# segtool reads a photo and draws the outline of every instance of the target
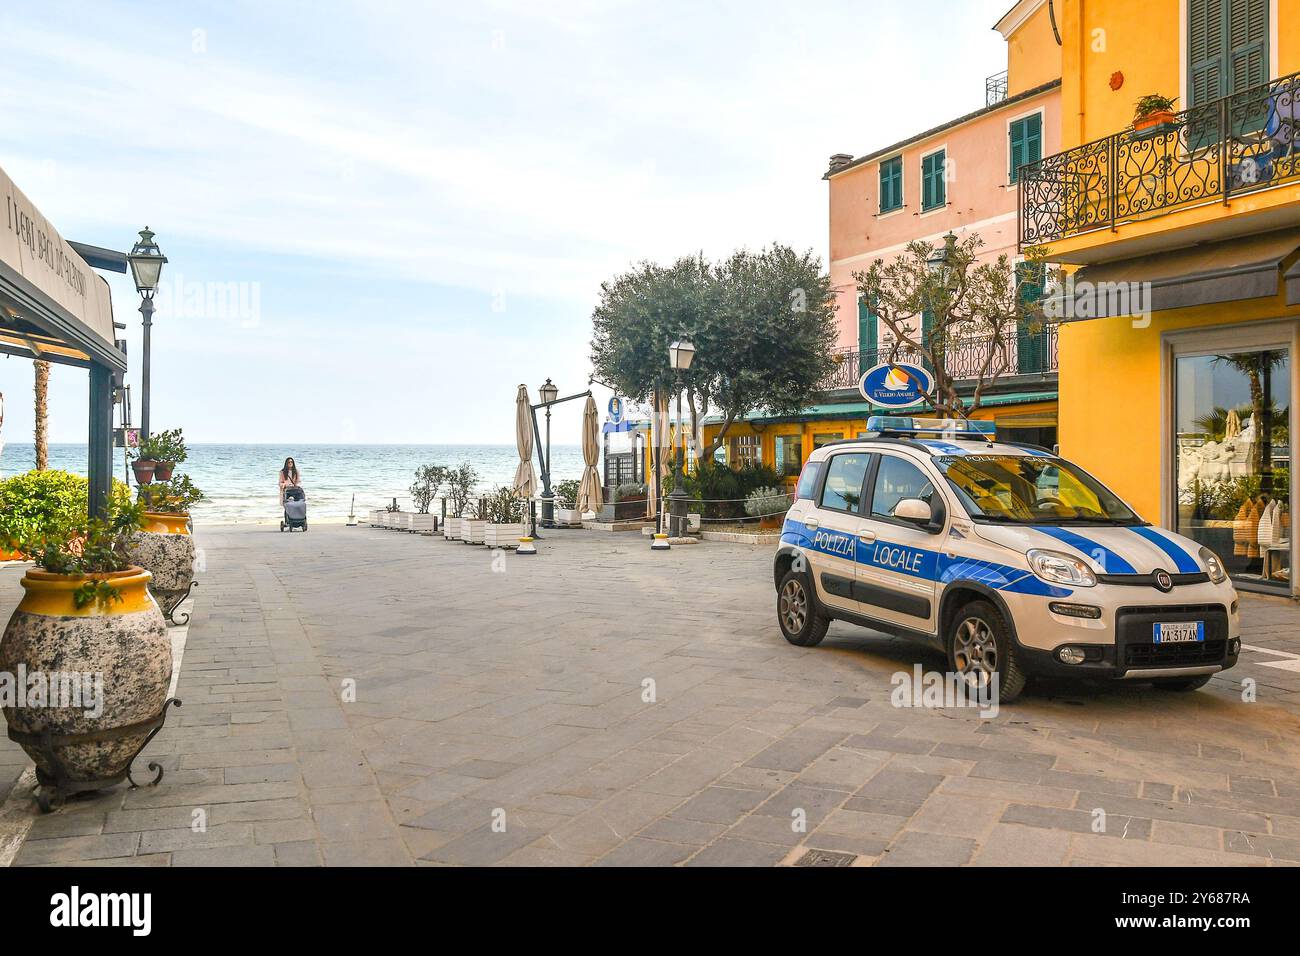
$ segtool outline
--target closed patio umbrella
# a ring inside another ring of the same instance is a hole
[[[517,447],[520,458],[513,484],[513,489],[521,498],[530,499],[534,496],[536,489],[536,479],[531,459],[533,452],[533,436],[530,404],[527,387],[521,384],[518,389],[516,404],[516,431]]]
[[[578,493],[577,508],[581,513],[596,512],[602,507],[602,487],[596,466],[599,453],[599,430],[596,405],[593,397],[588,395],[583,414],[582,447],[585,466]]]

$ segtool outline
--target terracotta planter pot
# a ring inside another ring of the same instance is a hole
[[[155,463],[154,477],[160,481],[169,481],[172,477],[176,462],[169,462],[159,461]]]
[[[132,462],[132,469],[138,485],[151,484],[156,472],[157,462],[145,459],[137,459]]]
[[[1145,131],[1160,126],[1175,123],[1177,114],[1168,110],[1159,110],[1134,119],[1133,126],[1135,131]]]
[[[29,685],[34,674],[66,684],[75,678],[86,693],[71,703],[52,694],[44,702],[3,708],[10,733],[36,765],[43,806],[48,806],[48,789],[54,787],[62,795],[107,787],[127,777],[131,762],[161,722],[172,671],[171,643],[160,610],[148,591],[149,573],[137,567],[126,571],[100,575],[120,591],[122,600],[76,608],[72,594],[86,579],[30,569],[21,581],[25,593],[0,639],[0,669],[10,674],[26,673]]]

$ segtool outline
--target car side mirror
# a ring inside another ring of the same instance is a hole
[[[896,504],[893,514],[895,518],[924,526],[929,525],[933,522],[934,516],[930,503],[920,498],[902,498]]]

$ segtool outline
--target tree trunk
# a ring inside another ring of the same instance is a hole
[[[50,362],[37,360],[34,363],[35,378],[34,395],[35,429],[34,433],[35,451],[35,469],[42,471],[48,469],[48,387],[50,371]]]

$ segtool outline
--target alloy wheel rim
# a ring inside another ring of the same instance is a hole
[[[954,643],[954,663],[958,673],[977,681],[981,687],[987,685],[997,672],[999,663],[996,639],[988,623],[976,616],[961,622],[956,631]]]
[[[783,587],[780,598],[780,612],[783,622],[790,633],[797,633],[801,632],[807,619],[808,604],[806,593],[801,583],[797,580],[790,580]]]

